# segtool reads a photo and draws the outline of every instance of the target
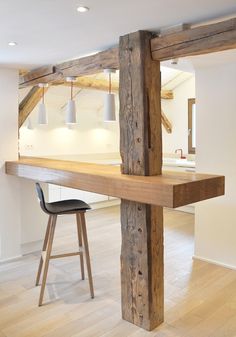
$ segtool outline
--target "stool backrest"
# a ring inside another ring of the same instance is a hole
[[[37,194],[40,204],[41,207],[43,211],[47,213],[47,211],[45,203],[44,194],[42,189],[39,183],[36,183],[36,188]]]

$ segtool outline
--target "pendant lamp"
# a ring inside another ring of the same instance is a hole
[[[32,122],[30,117],[28,117],[27,120],[27,129],[32,130],[33,130],[33,127]]]
[[[42,100],[40,104],[39,103],[38,112],[38,124],[41,125],[47,125],[48,123],[48,118],[47,114],[44,99],[45,101],[45,87],[49,86],[47,85],[49,84],[41,83],[40,82],[39,87],[42,88]]]
[[[116,72],[116,70],[114,69],[104,69],[104,73],[110,74],[109,75],[109,92],[106,94],[104,104],[104,122],[112,122],[116,121],[115,106],[115,94],[111,93],[111,74]]]
[[[75,102],[73,99],[73,83],[76,79],[76,77],[68,77],[67,76],[66,81],[71,83],[71,94],[70,99],[67,104],[66,115],[65,119],[65,123],[69,125],[71,124],[75,124],[77,123],[76,116],[76,107]]]

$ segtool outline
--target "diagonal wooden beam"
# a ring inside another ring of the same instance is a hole
[[[168,133],[172,133],[172,124],[169,120],[165,113],[164,113],[162,109],[161,114],[161,120],[162,124],[167,132]]]
[[[43,90],[44,89],[37,86],[34,86],[19,104],[19,111],[18,124],[19,128],[21,127],[29,115],[39,102],[42,96]],[[46,87],[45,86],[44,91],[45,93],[48,89],[48,87]]]

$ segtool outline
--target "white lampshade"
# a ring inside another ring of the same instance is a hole
[[[43,125],[48,124],[48,120],[47,115],[46,108],[44,103],[40,103],[39,105],[38,114],[38,124]]]
[[[111,93],[107,93],[105,97],[104,108],[104,122],[115,121],[116,121],[115,108],[115,94]]]
[[[66,116],[65,120],[66,124],[75,124],[77,123],[76,118],[76,110],[75,101],[73,100],[69,100],[67,105]]]

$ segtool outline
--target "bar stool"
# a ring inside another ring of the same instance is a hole
[[[36,286],[39,286],[40,276],[43,269],[43,274],[41,287],[39,301],[39,306],[42,305],[50,259],[69,257],[79,255],[80,257],[81,272],[82,280],[84,280],[84,258],[83,254],[85,254],[89,283],[91,298],[94,298],[94,294],[93,281],[92,277],[90,260],[88,243],[86,226],[85,217],[85,212],[91,207],[83,201],[74,199],[70,200],[65,200],[56,202],[46,203],[44,197],[42,189],[39,183],[36,183],[36,189],[40,205],[43,211],[49,215],[49,218],[45,235],[42,252],[39,264],[37,276],[36,281]],[[57,216],[65,214],[76,214],[77,228],[79,250],[76,252],[54,255],[51,255],[54,235],[56,224]]]

